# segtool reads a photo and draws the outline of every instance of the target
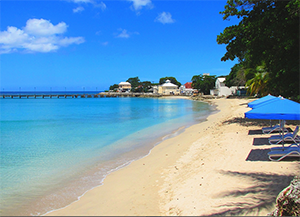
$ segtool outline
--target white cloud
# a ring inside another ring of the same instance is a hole
[[[175,21],[176,20],[172,19],[172,15],[168,12],[162,12],[162,13],[158,15],[158,16],[155,20],[156,22],[160,22],[164,24],[170,23],[174,23]]]
[[[9,26],[6,31],[0,31],[0,54],[20,51],[33,52],[49,52],[58,50],[61,46],[67,46],[73,44],[80,44],[84,42],[84,37],[62,37],[62,34],[66,32],[68,26],[64,22],[54,25],[49,21],[42,19],[29,19],[26,24],[23,30],[16,28],[18,27]]]
[[[82,12],[84,9],[82,6],[78,6],[78,7],[73,9],[73,12],[76,13]]]
[[[46,35],[61,34],[65,32],[66,32],[68,25],[67,27],[66,23],[62,22],[54,26],[50,21],[42,19],[29,19],[26,23],[26,27],[23,29],[28,33],[34,35]]]
[[[119,33],[115,34],[117,38],[128,38],[132,36],[133,35],[139,35],[139,32],[129,32],[125,29],[120,28],[120,29],[117,30],[121,33]]]
[[[95,1],[91,0],[71,0],[72,2],[77,3],[92,3]]]
[[[102,2],[98,3],[97,0],[68,0],[70,1],[77,4],[91,4],[95,7],[101,8],[101,9],[103,12],[106,8],[107,7],[105,3]],[[73,10],[74,13],[83,11],[85,9],[81,6],[78,7],[74,9]]]
[[[120,29],[121,31],[121,33],[120,33],[115,37],[122,38],[129,38],[130,36],[126,29],[122,29],[124,30]]]
[[[99,4],[95,3],[94,4],[95,8],[96,7],[102,8],[101,9],[103,12],[106,8],[107,7],[105,3],[101,2]]]
[[[127,0],[134,3],[133,4],[132,6],[135,11],[140,10],[144,7],[152,8],[153,6],[152,2],[150,1],[152,0]]]

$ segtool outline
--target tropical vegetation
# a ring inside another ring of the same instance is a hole
[[[159,83],[160,85],[163,84],[168,80],[170,80],[170,82],[178,86],[179,88],[181,85],[181,83],[177,81],[178,80],[174,77],[162,77],[164,78],[160,78]]]
[[[210,90],[214,88],[216,79],[216,76],[202,75],[201,73],[200,75],[196,75],[192,77],[192,87],[200,92],[204,93],[206,95],[210,94]]]
[[[224,11],[221,12],[225,21],[231,17],[236,17],[241,20],[238,25],[229,26],[221,33],[217,37],[217,44],[226,44],[226,52],[221,59],[223,61],[238,59],[239,63],[232,68],[226,82],[227,85],[233,85],[246,84],[249,88],[249,93],[252,94],[264,95],[268,93],[275,95],[281,95],[287,97],[292,97],[300,99],[299,94],[299,24],[300,0],[281,1],[277,0],[228,0]]]

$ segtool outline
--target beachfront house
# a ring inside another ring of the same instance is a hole
[[[165,84],[159,85],[157,90],[159,94],[166,95],[178,95],[180,94],[180,90],[179,90],[178,86],[172,83],[171,82],[170,80],[166,80]]]
[[[218,79],[217,77],[215,84],[215,88],[210,90],[210,95],[219,96],[227,96],[231,95],[235,92],[235,88],[230,88],[225,85],[225,82],[226,78],[224,77],[219,77]]]
[[[180,85],[182,86],[178,89],[180,89],[180,93],[183,95],[194,95],[192,94],[196,91],[192,88],[192,82],[187,82],[183,85]]]
[[[128,82],[120,82],[119,85],[119,92],[130,92],[131,88],[131,84]]]

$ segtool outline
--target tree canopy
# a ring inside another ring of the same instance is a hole
[[[115,85],[111,85],[109,88],[109,90],[111,90],[116,91],[119,87],[119,85],[117,84],[113,84]]]
[[[227,51],[221,59],[223,61],[238,59],[242,64],[243,69],[255,69],[263,64],[268,74],[268,80],[266,85],[271,93],[275,95],[282,95],[287,97],[299,95],[299,22],[300,0],[294,0],[285,1],[271,0],[267,1],[263,0],[228,0],[224,11],[219,13],[224,14],[223,19],[225,20],[233,16],[241,19],[238,25],[229,26],[221,33],[217,37],[218,44],[227,44],[226,49]],[[256,77],[255,73],[252,73],[252,78]]]
[[[152,86],[152,83],[149,81],[142,81],[144,82],[140,82],[138,87],[136,88],[135,92],[142,92],[147,93]]]
[[[217,76],[210,76],[199,74],[201,75],[196,75],[192,77],[192,87],[200,92],[202,92],[206,95],[210,94],[210,89],[213,89],[215,85],[216,77]]]
[[[165,80],[170,80],[171,82],[172,83],[178,86],[179,88],[181,85],[181,83],[177,81],[178,80],[174,77],[162,77],[164,78],[160,78],[159,83],[159,84],[163,84],[167,81]]]
[[[235,86],[241,86],[245,85],[246,81],[245,74],[245,70],[242,63],[238,63],[240,64],[235,64],[231,69],[230,73],[227,77],[226,75],[225,85],[228,87]]]
[[[128,82],[131,84],[132,91],[133,90],[139,86],[140,80],[138,77],[132,77],[128,79],[125,81]]]

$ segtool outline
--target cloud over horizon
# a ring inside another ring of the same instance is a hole
[[[53,25],[50,21],[42,19],[30,19],[26,21],[26,25],[23,29],[19,29],[13,26],[8,26],[6,31],[0,31],[0,54],[7,53],[22,51],[34,53],[35,52],[44,52],[42,53],[52,52],[57,50],[61,47],[65,47],[74,44],[80,44],[85,41],[83,37],[62,37],[62,34],[66,32],[68,27],[66,23],[62,22],[58,23],[57,25]]]

